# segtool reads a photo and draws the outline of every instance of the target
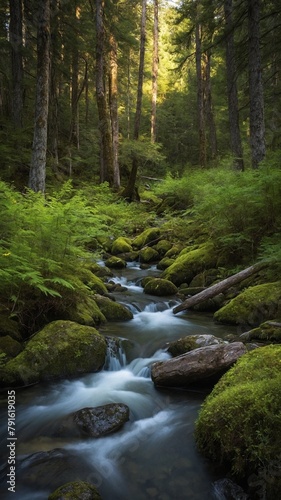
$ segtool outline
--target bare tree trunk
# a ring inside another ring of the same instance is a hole
[[[244,171],[243,151],[240,132],[239,119],[239,114],[238,97],[236,81],[237,79],[237,73],[235,55],[232,12],[233,11],[232,0],[225,0],[224,3],[225,23],[226,29],[226,61],[227,83],[228,106],[230,133],[230,141],[232,153],[234,157],[233,164],[234,169]]]
[[[205,121],[204,98],[204,85],[202,73],[202,27],[200,23],[196,22],[195,34],[196,42],[196,64],[197,86],[197,103],[198,121],[199,143],[199,165],[205,167],[207,162],[206,155],[206,138]]]
[[[40,0],[38,3],[38,18],[37,41],[37,80],[35,110],[35,121],[33,141],[31,163],[29,177],[29,187],[36,192],[45,192],[46,164],[47,142],[48,113],[49,105],[49,86],[50,64],[50,0]]]
[[[211,81],[211,55],[209,50],[205,55],[205,63],[204,67],[205,71],[205,102],[206,120],[208,128],[208,133],[210,145],[211,159],[215,159],[217,155],[217,141],[216,126],[215,122],[212,102]]]
[[[187,299],[181,304],[177,306],[172,310],[174,314],[192,307],[223,292],[232,286],[242,281],[256,273],[268,265],[264,263],[260,263],[249,267],[243,270],[236,274],[231,276],[216,284],[210,287]]]
[[[156,120],[157,104],[158,82],[158,77],[159,55],[159,21],[158,17],[159,11],[158,0],[154,0],[154,15],[153,38],[153,53],[152,76],[152,100],[151,123],[151,142],[154,143],[156,142]]]
[[[13,87],[12,100],[12,111],[13,123],[17,128],[21,128],[23,124],[23,59],[22,54],[23,42],[22,19],[22,11],[23,9],[22,0],[10,0],[10,19],[9,34],[11,47],[12,65],[12,83]]]
[[[140,59],[139,63],[138,84],[137,101],[135,117],[134,126],[134,140],[138,141],[139,137],[140,125],[142,106],[143,87],[144,71],[145,44],[146,40],[146,12],[147,0],[142,0],[141,32],[140,41]],[[138,165],[138,160],[136,156],[133,156],[132,167],[128,183],[122,194],[128,201],[132,201],[135,197],[135,187],[137,175]]]
[[[265,141],[264,107],[263,93],[262,72],[261,66],[260,43],[259,22],[260,16],[260,0],[248,0],[249,42],[249,76],[250,110],[250,137],[252,164],[252,168],[257,169],[260,162],[264,159],[266,150]]]
[[[109,93],[110,99],[110,112],[111,116],[112,136],[113,158],[114,180],[114,187],[119,190],[120,187],[120,174],[118,157],[119,155],[119,130],[118,107],[118,74],[117,51],[117,47],[118,49],[116,38],[111,33],[110,38],[110,89]]]

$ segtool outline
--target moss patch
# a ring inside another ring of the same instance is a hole
[[[276,321],[268,321],[263,323],[258,327],[251,330],[241,335],[241,339],[249,341],[254,340],[258,340],[268,342],[268,341],[272,342],[281,343],[281,323]]]
[[[141,264],[142,263],[147,263],[154,262],[158,260],[159,260],[159,255],[157,251],[150,247],[146,247],[141,250],[139,256]]]
[[[125,260],[120,258],[121,257],[111,256],[113,257],[109,257],[105,262],[105,265],[109,268],[121,269],[126,267],[127,265]]]
[[[140,249],[142,248],[146,245],[153,242],[159,238],[161,234],[161,232],[159,228],[151,228],[146,230],[136,237],[132,242],[133,249],[134,248]]]
[[[133,250],[129,239],[128,238],[120,237],[114,241],[112,245],[111,252],[114,255],[116,255],[124,253],[130,252]]]
[[[281,346],[266,346],[254,350],[242,356],[233,367],[222,377],[204,403],[197,420],[195,434],[197,444],[201,452],[216,462],[229,463],[233,473],[243,477],[255,472],[261,467],[269,471],[278,459],[280,464],[281,394]],[[280,475],[269,487],[275,488],[274,482],[278,481],[281,487]]]
[[[133,319],[133,314],[124,306],[110,299],[111,298],[95,295],[95,299],[102,313],[108,321],[127,321]]]
[[[176,258],[175,262],[162,273],[162,277],[171,281],[177,286],[183,283],[190,283],[194,276],[195,276],[202,271],[207,268],[213,268],[216,264],[216,257],[213,245],[208,243],[203,245],[196,249],[191,250]]]
[[[264,284],[250,287],[233,299],[214,314],[214,319],[219,322],[228,324],[245,325],[258,325],[262,322],[281,316],[281,281]]]
[[[170,281],[169,281],[165,279],[157,278],[153,278],[147,282],[144,288],[145,293],[157,296],[164,296],[175,295],[178,291],[177,287]]]
[[[72,500],[76,499],[87,500],[100,500],[102,498],[96,488],[92,485],[88,483],[80,481],[70,482],[65,484],[61,486],[57,489],[52,494],[48,496],[48,500]]]
[[[80,325],[70,321],[54,321],[48,325],[29,340],[24,350],[17,356],[6,364],[4,373],[1,378],[2,385],[26,385],[45,380],[50,380],[79,375],[79,374],[97,371],[102,368],[105,361],[106,353],[106,341],[94,328],[87,326]]]

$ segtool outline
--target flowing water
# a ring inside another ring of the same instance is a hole
[[[116,299],[130,308],[134,315],[133,320],[127,322],[107,323],[100,331],[108,337],[120,339],[119,347],[113,342],[109,342],[108,357],[104,369],[98,373],[89,374],[74,380],[66,380],[50,384],[43,384],[16,391],[16,430],[17,440],[16,493],[7,493],[7,470],[2,468],[2,486],[1,499],[32,500],[46,500],[51,492],[63,483],[80,479],[96,485],[104,500],[208,500],[216,497],[213,485],[215,474],[207,463],[197,452],[193,434],[195,420],[206,393],[199,390],[156,390],[150,376],[150,367],[153,362],[170,358],[166,348],[167,342],[187,335],[209,333],[222,337],[226,334],[225,328],[214,324],[210,316],[192,312],[176,316],[171,312],[176,302],[167,298],[159,298],[146,295],[140,285],[141,278],[148,274],[157,275],[158,271],[154,267],[142,272],[137,264],[132,263],[112,280],[127,287],[127,291],[114,294]],[[52,425],[61,417],[81,408],[106,404],[111,402],[124,403],[130,407],[130,419],[118,433],[97,439],[57,438],[52,437]],[[3,463],[7,462],[7,402],[3,393],[1,427]]]

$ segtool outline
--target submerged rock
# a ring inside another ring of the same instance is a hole
[[[165,361],[154,363],[151,370],[151,376],[153,381],[156,386],[187,387],[191,384],[202,382],[211,382],[224,374],[237,360],[241,356],[246,353],[246,348],[242,342],[235,342],[231,344],[221,344],[198,348],[177,357]]]
[[[164,296],[175,295],[178,291],[177,287],[170,281],[165,279],[157,278],[153,278],[149,280],[148,280],[144,287],[144,292],[151,295],[160,296]]]
[[[106,355],[106,340],[95,328],[78,324],[74,322],[59,320],[49,324],[31,338],[22,352],[13,359],[7,363],[1,374],[1,384],[5,386],[26,385],[41,381],[58,379],[90,372],[94,372],[100,370],[105,363]]]
[[[80,481],[70,482],[65,484],[61,486],[48,497],[48,500],[101,500],[102,498],[99,493],[97,489],[92,485],[86,482]]]
[[[73,436],[78,437],[92,437],[96,438],[116,432],[129,420],[129,408],[127,405],[120,403],[112,403],[97,407],[84,408],[74,412],[64,418],[60,424],[55,435],[71,437]]]

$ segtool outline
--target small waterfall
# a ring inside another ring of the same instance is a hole
[[[122,340],[110,337],[106,337],[107,347],[107,355],[104,370],[109,371],[117,371],[126,366],[127,363],[126,354],[122,346]]]

